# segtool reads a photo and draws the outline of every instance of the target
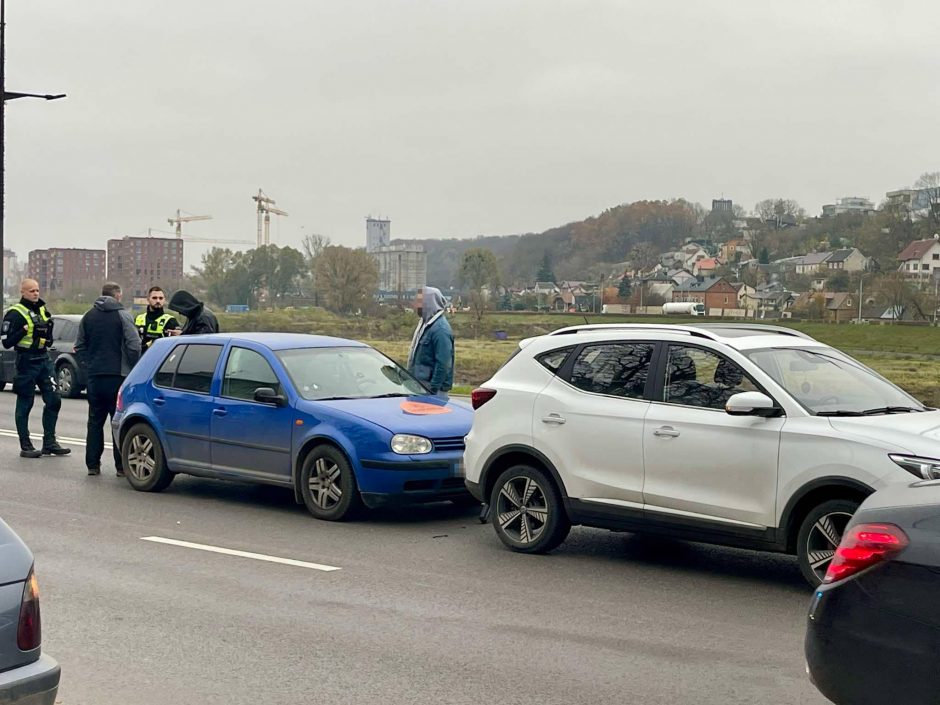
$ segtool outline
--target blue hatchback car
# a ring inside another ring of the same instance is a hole
[[[219,479],[254,482],[294,488],[295,498],[320,520],[343,520],[363,504],[370,507],[442,500],[471,501],[464,485],[462,459],[464,439],[472,423],[472,410],[460,403],[441,401],[391,359],[362,342],[301,334],[245,333],[166,338],[157,341],[128,376],[120,392],[112,429],[129,483],[138,491],[163,491],[179,473]]]

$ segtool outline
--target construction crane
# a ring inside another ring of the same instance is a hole
[[[281,216],[288,216],[287,212],[273,207],[276,202],[272,199],[264,194],[259,187],[258,195],[251,197],[257,204],[257,247],[270,244],[270,213]]]
[[[188,222],[213,219],[211,215],[183,215],[181,210],[177,209],[175,218],[169,218],[167,222],[171,225],[175,225],[175,231],[176,237],[182,239],[182,224]]]

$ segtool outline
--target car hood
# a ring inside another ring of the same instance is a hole
[[[869,442],[873,441],[914,453],[928,454],[932,457],[940,458],[940,410],[916,413],[889,414],[865,417],[830,417],[831,426],[837,431],[865,437]]]
[[[422,435],[433,438],[464,436],[469,432],[473,418],[473,411],[459,402],[450,401],[445,403],[433,397],[422,396],[375,399],[358,399],[319,401],[303,400],[298,405],[313,412],[317,409],[326,406],[360,418],[384,428],[392,433],[408,433]],[[436,409],[447,409],[446,413],[421,413],[430,409],[423,409],[421,405],[427,405]]]
[[[33,556],[27,547],[12,529],[0,519],[0,585],[16,582],[25,581],[33,563]]]

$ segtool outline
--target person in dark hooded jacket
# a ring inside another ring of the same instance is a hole
[[[185,316],[187,320],[181,331],[181,335],[193,335],[215,333],[219,332],[218,322],[214,314],[210,311],[188,291],[180,290],[172,296],[168,308]]]
[[[131,314],[121,305],[121,287],[113,283],[106,283],[102,288],[102,294],[94,303],[92,309],[85,313],[80,323],[75,349],[88,378],[87,393],[89,409],[87,425],[85,462],[89,475],[98,475],[104,448],[104,425],[108,417],[114,415],[120,387],[130,370],[137,362],[141,353],[141,340]],[[114,443],[113,456],[118,477],[124,476],[120,449]]]

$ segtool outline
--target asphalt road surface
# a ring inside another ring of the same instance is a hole
[[[792,558],[578,528],[564,545],[550,556],[521,556],[503,549],[491,527],[478,524],[475,512],[444,503],[396,512],[374,512],[351,524],[314,521],[287,491],[182,477],[162,494],[137,493],[114,474],[107,451],[101,477],[86,477],[82,456],[86,402],[64,399],[58,435],[74,450],[69,458],[20,459],[13,429],[13,394],[0,392],[0,516],[22,536],[34,553],[41,587],[44,647],[63,667],[58,701],[66,705],[316,702],[342,704],[538,703],[542,705],[666,703],[825,703],[805,677],[801,642],[809,593]],[[37,398],[32,431],[38,432],[41,401]]]

